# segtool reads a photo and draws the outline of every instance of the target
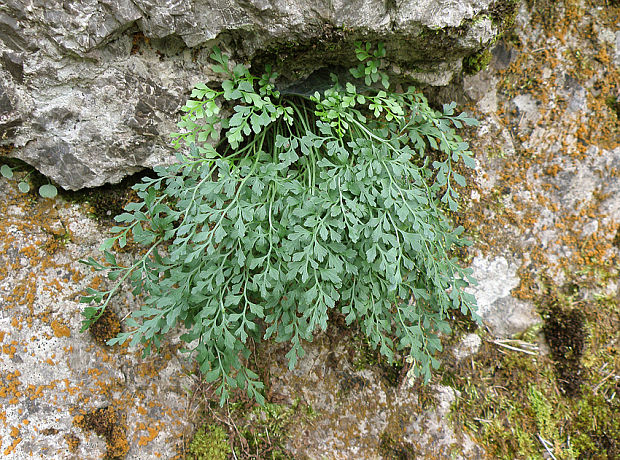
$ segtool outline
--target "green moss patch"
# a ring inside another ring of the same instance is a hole
[[[612,336],[619,327],[617,299],[597,295],[593,301],[585,301],[575,296],[562,294],[560,289],[553,289],[539,299],[539,309],[545,320],[542,330],[546,344],[550,351],[548,355],[533,355],[501,348],[486,339],[474,360],[458,363],[448,361],[443,382],[459,390],[461,394],[451,413],[454,422],[462,424],[493,458],[505,459],[524,458],[543,458],[544,452],[550,452],[558,459],[607,459],[618,458],[620,445],[619,417],[620,410],[619,385],[617,377],[620,361],[617,339]],[[536,341],[536,333],[527,333],[518,338],[531,342]],[[568,290],[574,294],[584,290],[584,285]]]
[[[225,460],[232,451],[228,439],[227,433],[218,425],[206,425],[198,429],[189,445],[186,460]]]
[[[485,49],[468,57],[463,60],[463,69],[466,74],[474,74],[479,72],[487,68],[492,58],[492,54],[489,49]]]
[[[215,460],[229,458],[271,460],[281,460],[294,458],[287,448],[291,429],[294,425],[311,421],[316,415],[310,406],[296,402],[291,405],[267,402],[262,407],[242,395],[235,395],[224,408],[213,402],[212,388],[208,387],[203,395],[206,401],[212,401],[205,405],[202,417],[204,423],[184,448],[185,460]]]

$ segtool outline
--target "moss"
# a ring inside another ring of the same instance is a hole
[[[573,430],[572,442],[579,454],[580,459],[598,458],[603,460],[620,458],[620,416],[620,400],[616,397],[609,400],[602,394],[588,391],[576,406],[575,419]]]
[[[613,239],[613,243],[616,248],[620,249],[620,227],[618,227],[618,228]]]
[[[451,414],[452,419],[466,428],[491,456],[502,459],[523,458],[540,458],[545,450],[541,438],[547,443],[547,447],[558,459],[617,458],[620,444],[620,424],[614,416],[620,409],[620,403],[617,399],[618,383],[611,378],[620,363],[616,345],[610,348],[618,329],[617,300],[597,295],[597,302],[580,303],[579,309],[575,308],[575,296],[585,288],[573,279],[560,288],[550,288],[538,303],[546,321],[544,325],[527,331],[520,336],[521,340],[535,342],[541,329],[552,351],[549,356],[533,356],[517,352],[500,350],[485,340],[472,368],[466,363],[448,362],[443,381],[461,392],[461,397],[455,402]],[[587,322],[596,320],[596,327],[589,327]],[[560,292],[569,292],[568,297]]]
[[[538,435],[549,443],[548,448],[556,458],[620,458],[616,449],[620,442],[613,415],[618,413],[618,381],[614,380],[620,368],[620,349],[617,339],[620,328],[620,311],[616,294],[610,294],[619,276],[616,261],[620,244],[617,222],[606,225],[600,218],[606,211],[598,207],[605,198],[594,192],[591,200],[572,208],[565,206],[558,191],[557,165],[576,164],[588,159],[588,146],[597,145],[603,150],[617,147],[618,123],[612,100],[605,101],[606,96],[617,94],[618,73],[610,63],[611,45],[600,42],[596,32],[602,28],[613,29],[619,11],[605,8],[602,0],[571,1],[528,0],[531,32],[521,29],[523,46],[506,67],[495,74],[501,79],[498,95],[498,116],[506,130],[511,130],[516,153],[507,158],[478,158],[495,171],[500,170],[493,190],[480,190],[480,204],[473,203],[464,227],[478,231],[481,237],[475,248],[490,255],[506,250],[523,253],[522,241],[531,236],[533,244],[527,246],[528,259],[520,269],[521,285],[512,292],[515,297],[536,304],[545,320],[540,336],[536,330],[529,331],[520,338],[533,344],[546,339],[551,353],[544,354],[545,347],[535,356],[499,348],[486,340],[473,360],[462,363],[448,362],[443,381],[462,391],[450,415],[485,449],[491,458],[550,458]],[[557,69],[576,72],[572,77],[586,90],[589,111],[574,118],[565,116],[566,101],[559,100],[565,78]],[[531,141],[531,127],[525,127],[510,100],[520,94],[530,94],[539,104],[540,119],[534,124],[542,129],[546,137]],[[557,240],[544,247],[540,236],[540,209],[553,214]],[[492,193],[505,187],[512,190],[510,202],[501,213],[489,204],[497,199]],[[546,292],[545,273],[555,280],[559,269],[563,271],[564,285]],[[587,238],[580,234],[590,219],[599,219],[599,230]],[[560,152],[545,148],[556,142],[564,147]],[[602,177],[616,178],[618,173],[604,170]],[[533,198],[525,202],[518,197],[525,191]],[[568,49],[560,58],[553,53]],[[570,140],[568,133],[574,133],[575,140]],[[502,144],[490,142],[494,149]],[[555,77],[548,77],[549,69]]]
[[[214,425],[205,425],[197,430],[189,446],[186,460],[225,460],[232,451],[229,443],[227,434],[220,426]]]
[[[605,101],[606,105],[615,113],[618,120],[620,121],[620,97],[610,96],[605,99]]]
[[[550,306],[546,307],[544,328],[543,332],[550,347],[552,356],[555,363],[558,380],[563,390],[569,395],[575,395],[578,391],[583,378],[583,371],[580,361],[584,351],[586,336],[583,312],[564,306],[553,297]]]
[[[340,371],[340,379],[338,385],[338,391],[337,393],[339,397],[346,397],[352,392],[357,393],[361,391],[366,387],[367,383],[366,379],[358,375],[352,374],[345,371]]]
[[[414,447],[411,443],[395,441],[393,437],[387,432],[383,432],[380,437],[379,452],[384,460],[412,460],[418,458]]]
[[[285,445],[288,438],[288,428],[294,417],[299,405],[298,403],[290,407],[284,405],[271,403],[267,403],[262,407],[257,407],[250,411],[244,418],[244,422],[240,429],[241,433],[247,443],[247,448],[249,452],[262,452],[259,458],[278,460],[288,459],[293,458],[286,449]]]
[[[471,55],[463,58],[463,70],[465,74],[472,75],[486,69],[490,63],[493,57],[491,49],[498,41],[504,37],[508,37],[507,43],[515,40],[512,30],[517,13],[520,0],[496,0],[489,8],[488,13],[479,14],[469,22],[475,24],[486,19],[491,19],[492,23],[499,29],[498,33],[486,47]]]
[[[121,324],[119,319],[115,312],[108,307],[104,311],[100,318],[96,322],[92,324],[89,330],[95,341],[97,343],[102,346],[107,346],[107,341],[117,336],[121,331]]]
[[[83,430],[89,431],[93,431],[98,435],[104,437],[106,442],[106,459],[121,459],[125,457],[129,450],[129,446],[126,435],[126,429],[120,418],[119,414],[115,410],[110,407],[103,407],[89,412],[84,415],[79,415],[74,418],[74,424]]]
[[[518,11],[518,6],[521,0],[496,0],[489,8],[489,13],[494,24],[500,27],[501,32],[503,33],[514,26],[514,22]]]
[[[538,434],[545,440],[556,440],[559,436],[557,427],[552,414],[553,410],[549,402],[545,397],[535,386],[530,386],[528,393],[528,398],[531,405],[530,407],[538,430]]]
[[[367,369],[375,369],[387,385],[394,387],[399,386],[405,375],[405,360],[403,356],[396,356],[394,361],[390,362],[386,357],[381,354],[378,348],[374,348],[367,337],[358,329],[351,331],[351,326],[346,326],[338,323],[338,318],[331,318],[336,326],[333,332],[337,334],[342,338],[342,334],[351,334],[347,339],[347,348],[355,371],[361,371]],[[353,380],[353,376],[349,376],[349,380],[356,386],[360,387],[359,377]],[[358,380],[356,384],[354,380]]]
[[[479,72],[487,68],[492,58],[492,52],[487,48],[467,57],[463,61],[463,68],[465,73],[471,75]]]
[[[254,458],[263,460],[280,460],[293,458],[287,447],[293,427],[314,419],[317,415],[310,405],[302,404],[297,400],[291,405],[266,402],[264,406],[258,406],[245,395],[240,393],[233,396],[226,407],[221,408],[212,394],[206,393],[202,395],[208,403],[203,414],[204,425],[201,442],[215,445],[214,452],[225,451],[226,455],[233,453],[235,458],[242,459]],[[227,457],[208,456],[198,457],[191,451],[193,441],[185,447],[186,460],[192,460],[202,458],[214,459]],[[230,428],[227,439],[220,436],[223,432],[222,423]],[[228,446],[229,450],[222,446],[225,441]],[[220,439],[214,444],[214,439]],[[219,430],[219,434],[213,430]]]
[[[251,68],[261,71],[268,65],[282,77],[292,81],[305,78],[316,68],[316,55],[322,55],[326,63],[343,63],[350,59],[350,53],[351,45],[348,30],[342,27],[337,27],[327,24],[323,25],[317,25],[318,31],[318,37],[311,40],[305,39],[276,42],[264,50],[254,55],[252,59]]]
[[[0,145],[0,157],[7,157],[2,160],[5,161],[11,156],[11,152],[15,149],[13,144],[9,144],[7,145]]]
[[[464,366],[459,365],[452,375],[452,383],[461,393],[461,397],[455,402],[451,414],[453,421],[463,425],[493,458],[507,459],[526,458],[538,454],[538,442],[535,437],[537,430],[536,418],[531,409],[530,397],[532,393],[528,389],[538,387],[531,385],[541,379],[539,366],[529,356],[516,353],[506,354],[500,353],[495,346],[489,343],[484,343],[477,358],[475,368],[468,372]],[[547,374],[553,369],[547,364]]]

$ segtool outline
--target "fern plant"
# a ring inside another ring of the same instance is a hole
[[[262,403],[260,378],[247,365],[249,338],[290,342],[287,358],[291,369],[304,354],[303,344],[327,326],[330,310],[342,312],[348,324],[356,322],[375,348],[391,361],[397,352],[413,357],[416,374],[428,379],[438,362],[434,355],[441,347],[439,335],[449,333],[450,310],[456,309],[475,317],[475,299],[464,290],[472,281],[470,269],[462,268],[451,254],[452,248],[468,244],[460,228],[453,229],[443,210],[457,210],[458,193],[453,184],[465,185],[465,178],[454,169],[459,162],[472,169],[475,165],[467,145],[454,130],[477,122],[465,114],[454,114],[455,103],[444,105],[442,112],[431,109],[423,95],[410,88],[405,92],[392,91],[388,76],[380,69],[385,47],[357,44],[358,67],[351,69],[352,81],[342,82],[334,75],[332,88],[308,98],[282,94],[274,87],[275,72],[254,77],[244,65],[232,67],[217,47],[212,50],[213,70],[225,76],[220,88],[196,85],[173,140],[178,148],[176,165],[155,168],[158,178],[148,178],[134,187],[142,201],[129,204],[115,220],[124,225],[111,229],[116,235],[102,243],[105,264],[90,258],[82,262],[106,272],[115,285],[107,291],[89,290],[85,302],[83,330],[98,320],[114,294],[130,281],[134,294],[144,294],[144,305],[125,322],[129,329],[108,343],[145,344],[145,354],[161,344],[162,336],[179,324],[187,330],[182,337],[209,382],[217,381],[222,404],[232,388],[241,388]],[[123,248],[129,236],[149,249],[129,267],[118,264],[111,248],[116,241]]]

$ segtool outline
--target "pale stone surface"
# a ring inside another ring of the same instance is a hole
[[[488,45],[500,32],[488,13],[493,1],[439,0],[388,2],[380,0],[331,1],[299,0],[292,1],[180,0],[84,0],[69,2],[57,0],[5,0],[0,6],[0,143],[16,145],[13,154],[29,163],[63,187],[72,190],[120,181],[124,175],[171,160],[169,133],[174,132],[180,109],[194,83],[215,79],[207,68],[210,47],[218,44],[240,61],[275,61],[289,80],[297,80],[318,69],[356,64],[352,42],[367,38],[371,41],[384,41],[389,51],[388,59],[412,70],[408,76],[426,84],[445,85],[461,68],[462,59]],[[283,50],[290,56],[285,66],[282,62]]]
[[[616,66],[620,66],[620,31],[617,31],[615,35],[615,48],[614,59],[614,63]]]
[[[96,249],[103,239],[105,230],[84,215],[78,206],[64,203],[60,200],[33,199],[16,191],[16,182],[0,178],[0,271],[0,394],[2,421],[0,427],[1,455],[11,459],[67,459],[102,458],[106,450],[105,441],[93,432],[84,432],[74,424],[75,417],[96,409],[109,406],[116,410],[126,435],[129,449],[127,459],[168,458],[175,452],[185,430],[191,432],[191,420],[187,415],[189,400],[188,390],[193,387],[192,366],[177,351],[174,338],[164,347],[163,354],[142,359],[139,352],[97,345],[90,333],[80,333],[82,304],[77,303],[85,288],[93,282],[93,272],[76,261],[92,254],[99,258]],[[135,299],[123,294],[109,306],[121,316],[136,305]],[[73,451],[69,448],[71,438],[80,443]]]
[[[497,83],[497,79],[488,70],[484,70],[474,75],[464,77],[463,82],[463,88],[468,97],[477,101],[477,108],[483,113],[493,113],[497,111],[497,95],[494,89]]]
[[[450,387],[439,385],[426,389],[426,393],[432,395],[430,401],[423,398],[420,388],[407,385],[391,386],[380,374],[377,367],[355,365],[351,358],[359,348],[352,338],[327,332],[305,347],[306,353],[293,371],[287,371],[283,352],[274,353],[275,361],[271,364],[270,373],[273,393],[291,403],[299,397],[304,404],[309,405],[320,415],[307,426],[295,428],[288,446],[296,458],[363,459],[390,458],[390,453],[381,448],[381,440],[388,438],[393,440],[395,444],[412,453],[418,458],[481,458],[483,452],[460,428],[451,426],[446,419],[458,393]]]
[[[454,347],[453,352],[454,355],[457,360],[461,360],[474,354],[479,350],[482,340],[479,335],[472,333],[465,335],[458,344]]]
[[[510,263],[504,256],[495,258],[483,257],[476,257],[471,266],[474,271],[473,275],[480,283],[476,286],[469,289],[476,296],[478,304],[478,313],[494,335],[506,337],[523,331],[529,327],[541,321],[536,313],[533,305],[518,300],[511,295],[511,290],[517,287],[520,280],[517,274],[518,264]]]
[[[527,7],[523,2],[516,18],[514,34],[521,40],[519,46],[500,42],[493,51],[493,59],[488,70],[463,79],[463,90],[481,116],[477,136],[473,141],[480,167],[476,180],[481,202],[489,204],[480,223],[481,240],[490,242],[485,251],[476,251],[472,267],[481,284],[473,290],[478,298],[481,315],[492,332],[500,337],[522,332],[537,321],[535,298],[544,292],[544,285],[560,286],[583,269],[584,260],[589,261],[588,251],[599,257],[592,247],[605,247],[614,237],[620,217],[620,142],[614,117],[609,122],[609,132],[593,122],[606,107],[597,106],[600,100],[615,96],[613,84],[609,94],[601,95],[602,81],[615,71],[605,65],[599,66],[586,77],[574,73],[574,64],[561,58],[569,55],[569,49],[580,49],[575,61],[585,62],[604,48],[613,61],[616,34],[602,18],[604,11],[599,9],[580,18],[579,31],[592,26],[599,41],[594,44],[577,36],[575,29],[562,40],[545,34],[539,24],[531,24]],[[524,74],[505,72],[510,63],[528,53],[528,58],[519,62]],[[613,263],[614,247],[606,247],[603,258]],[[540,56],[545,52],[557,59],[552,66]],[[491,111],[488,102],[492,97],[497,101],[497,111]],[[529,278],[532,284],[523,290],[523,277]],[[534,298],[520,300],[519,295]],[[504,169],[505,164],[519,165]]]
[[[515,88],[512,94],[501,88],[504,76],[498,72],[516,59],[513,51],[494,52],[494,63],[486,73],[466,79],[466,95],[473,100],[481,125],[472,137],[478,164],[476,203],[486,206],[479,224],[491,223],[475,238],[473,267],[480,284],[476,289],[481,313],[493,335],[505,336],[521,332],[537,321],[533,300],[517,300],[516,291],[526,275],[544,276],[559,286],[584,266],[575,266],[573,257],[594,240],[611,242],[618,231],[620,211],[620,148],[614,139],[592,140],[581,156],[570,156],[585,142],[578,137],[576,126],[589,126],[593,87],[601,73],[578,85],[583,89],[569,83],[567,64],[562,62],[540,69],[543,89]],[[167,411],[184,408],[183,386],[192,384],[181,375],[182,363],[177,358],[143,361],[129,353],[114,354],[97,347],[87,335],[80,335],[77,294],[88,282],[75,260],[93,253],[104,235],[95,223],[83,218],[76,207],[59,208],[59,218],[46,219],[42,226],[36,213],[6,189],[7,182],[0,178],[3,208],[0,304],[3,355],[0,361],[1,383],[7,394],[1,399],[7,422],[0,426],[2,452],[18,439],[22,439],[10,455],[21,460],[31,450],[41,458],[72,458],[66,449],[65,434],[74,434],[82,441],[76,459],[102,455],[106,444],[94,434],[87,436],[72,425],[72,409],[77,405],[89,409],[120,400],[127,406],[130,458],[151,458],[155,450],[172,452],[178,431],[173,424],[184,416],[169,416]],[[423,391],[409,386],[390,387],[375,368],[358,369],[348,356],[346,340],[333,341],[323,333],[306,347],[307,353],[293,372],[288,372],[283,347],[270,362],[273,392],[291,402],[298,398],[311,405],[319,415],[310,425],[292,433],[290,448],[302,458],[379,458],[380,434],[393,430],[399,434],[397,441],[412,444],[420,458],[483,458],[483,452],[449,420],[448,412],[459,396],[455,390],[437,384],[431,388],[433,404],[424,404]],[[526,7],[522,5],[515,33],[525,40],[524,53],[546,46],[562,57],[569,45],[546,39],[540,29],[531,25]],[[38,245],[51,239],[46,229],[57,232],[60,219],[73,235],[65,250],[50,258]],[[502,165],[528,158],[528,170],[511,169],[524,177],[510,184],[502,176]],[[139,444],[151,434],[139,424],[157,428],[148,418],[165,420],[164,426],[150,444]],[[0,95],[0,124],[7,120],[5,110],[22,103]],[[42,388],[41,396],[30,401],[28,384],[42,386],[66,377],[53,388]],[[462,337],[463,351],[475,353],[477,334]],[[618,281],[609,280],[604,290],[595,294],[618,295]],[[59,433],[43,435],[33,429],[55,427]],[[41,274],[32,264],[38,258],[47,265]],[[615,263],[619,249],[609,248],[609,263]],[[163,21],[148,27],[164,29],[170,25]],[[133,305],[116,305],[122,315]],[[478,249],[487,241],[493,241],[484,253]],[[63,323],[69,327],[70,337],[63,336]],[[546,101],[537,101],[544,88]],[[51,373],[47,358],[56,363]],[[51,283],[57,278],[60,290]],[[74,352],[63,349],[73,344]],[[145,399],[135,396],[143,390]],[[77,273],[76,283],[68,281]],[[547,116],[557,111],[557,119]],[[559,266],[567,260],[573,265]]]

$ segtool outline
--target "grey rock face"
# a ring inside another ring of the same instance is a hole
[[[501,256],[494,259],[483,257],[476,257],[472,264],[474,275],[480,283],[471,289],[472,293],[476,296],[478,304],[478,313],[494,335],[501,337],[507,337],[523,331],[541,321],[535,311],[534,306],[521,301],[511,295],[511,290],[517,287],[519,283],[519,278],[517,274],[518,265],[509,263],[507,259]]]
[[[446,458],[467,459],[484,458],[484,452],[461,428],[453,427],[448,418],[451,407],[459,393],[448,386],[438,385],[426,389],[431,396],[432,403],[425,402],[422,391],[407,384],[392,386],[373,368],[357,369],[352,366],[350,345],[336,336],[323,336],[318,340],[303,347],[306,353],[292,372],[286,371],[286,361],[281,358],[269,364],[272,391],[288,403],[300,399],[322,415],[313,420],[311,425],[295,427],[287,447],[295,458],[363,459],[398,458],[396,452],[415,453],[415,458]],[[394,439],[396,446],[389,449],[382,445],[382,439]]]
[[[80,333],[81,320],[79,299],[95,275],[76,261],[80,258],[90,255],[105,237],[100,226],[84,215],[83,208],[56,200],[31,203],[16,188],[16,182],[0,178],[0,339],[4,352],[0,354],[0,398],[6,423],[0,429],[3,458],[19,460],[30,458],[41,459],[103,458],[106,454],[106,441],[92,431],[79,429],[76,417],[104,408],[112,408],[119,418],[113,424],[120,428],[119,446],[126,442],[127,455],[123,457],[129,460],[173,457],[184,432],[192,432],[188,390],[194,386],[193,367],[179,351],[173,339],[165,353],[143,361],[138,351],[102,345],[91,333]],[[126,308],[137,308],[135,301],[126,295],[110,307],[121,317],[127,313]],[[65,235],[65,244],[56,245],[58,235]]]
[[[357,1],[273,0],[83,0],[68,2],[57,0],[4,0],[0,6],[0,143],[13,144],[17,155],[69,190],[119,181],[124,175],[169,160],[171,152],[167,135],[174,130],[179,108],[193,84],[214,78],[206,71],[208,49],[217,42],[243,62],[280,60],[287,80],[296,80],[321,67],[348,64],[353,57],[352,42],[358,39],[386,42],[390,60],[398,64],[409,77],[428,84],[446,85],[454,73],[460,71],[462,58],[488,45],[499,32],[499,19],[489,10],[501,1],[437,0],[390,2],[375,0]]]

